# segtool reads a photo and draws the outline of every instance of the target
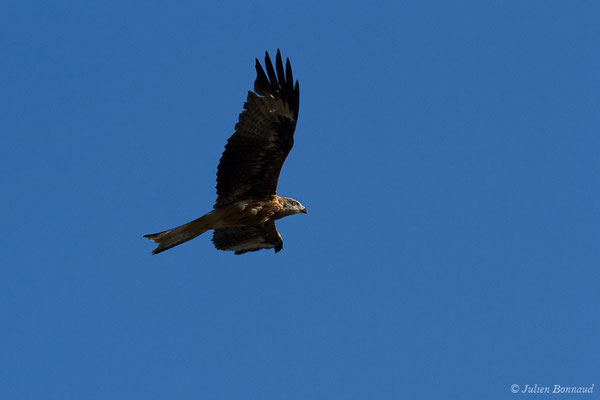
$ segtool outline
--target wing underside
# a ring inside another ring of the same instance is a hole
[[[276,253],[282,249],[283,245],[282,239],[276,228],[274,220],[263,224],[241,227],[232,227],[217,229],[214,231],[212,240],[216,249],[223,250],[234,251],[236,255],[243,254],[247,252],[256,251],[263,249],[274,249]]]
[[[285,70],[279,50],[274,68],[268,54],[265,57],[266,74],[257,59],[256,62],[257,77],[254,84],[254,92],[249,92],[244,108],[235,127],[235,133],[229,138],[219,164],[217,174],[217,197],[215,208],[219,208],[231,203],[249,198],[264,198],[276,194],[277,183],[282,166],[293,145],[293,136],[298,115],[299,97],[298,81],[294,84],[290,62],[286,59]]]

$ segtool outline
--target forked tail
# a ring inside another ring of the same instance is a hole
[[[188,241],[200,235],[210,229],[211,229],[208,219],[208,214],[193,221],[178,227],[167,230],[159,233],[144,235],[147,238],[158,244],[157,248],[152,251],[152,254],[156,254]]]

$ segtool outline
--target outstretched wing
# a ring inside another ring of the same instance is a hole
[[[241,227],[231,227],[218,229],[214,230],[212,242],[217,249],[235,251],[235,255],[243,254],[247,252],[273,248],[277,254],[282,248],[283,244],[281,236],[277,230],[274,221],[270,221],[263,224]]]
[[[266,75],[257,58],[256,63],[257,77],[254,84],[254,92],[249,92],[244,108],[235,127],[235,133],[229,138],[219,164],[217,175],[217,199],[214,208],[219,208],[236,201],[252,198],[263,199],[276,194],[277,183],[282,166],[293,145],[293,136],[298,115],[299,99],[299,86],[297,80],[294,86],[292,71],[289,59],[286,59],[285,72],[279,50],[277,50],[275,70],[267,52],[265,58]]]

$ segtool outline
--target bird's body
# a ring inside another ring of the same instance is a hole
[[[277,252],[282,249],[282,239],[275,226],[275,220],[299,213],[306,213],[306,209],[297,200],[278,196],[276,191],[279,175],[284,162],[293,145],[293,135],[298,114],[299,90],[297,81],[294,87],[291,67],[288,59],[284,73],[281,56],[278,50],[275,70],[267,53],[265,57],[266,75],[256,59],[257,77],[254,86],[254,92],[249,92],[244,108],[235,127],[235,132],[229,139],[219,165],[217,175],[217,199],[214,210],[195,220],[184,225],[155,234],[145,235],[148,239],[155,241],[159,246],[152,252],[156,254],[192,239],[209,230],[214,230],[213,243],[218,250],[233,250],[237,254],[264,249],[272,248]]]

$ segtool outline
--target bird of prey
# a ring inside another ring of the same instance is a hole
[[[197,219],[181,226],[158,233],[144,236],[158,244],[152,253],[156,254],[188,241],[209,230],[214,230],[212,242],[217,249],[233,251],[238,254],[265,249],[273,249],[277,254],[283,247],[282,238],[275,225],[275,220],[292,215],[307,212],[305,207],[295,199],[277,196],[277,183],[284,161],[292,148],[299,107],[299,81],[294,82],[290,62],[286,59],[285,69],[278,49],[274,68],[268,53],[265,54],[265,72],[256,58],[257,76],[254,85],[254,92],[250,91],[235,128],[235,132],[228,140],[218,166],[216,191],[217,199],[212,211]]]

